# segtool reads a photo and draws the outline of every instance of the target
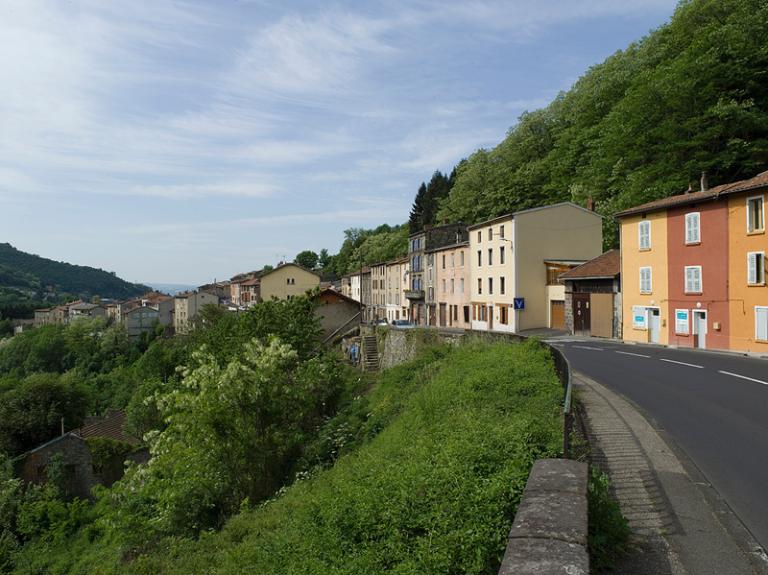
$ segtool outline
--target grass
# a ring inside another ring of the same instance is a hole
[[[272,500],[232,518],[221,532],[204,533],[199,539],[164,540],[143,556],[119,557],[119,542],[103,534],[89,545],[85,534],[65,547],[70,560],[32,559],[25,572],[119,573],[311,574],[496,574],[511,523],[533,462],[538,458],[557,456],[561,451],[561,388],[547,350],[532,342],[517,345],[473,342],[454,348],[440,346],[409,363],[387,370],[366,396],[357,399],[324,426],[299,467],[299,479]]]

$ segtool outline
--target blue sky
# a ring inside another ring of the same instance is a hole
[[[437,169],[446,171],[477,148],[496,145],[522,112],[544,106],[594,64],[668,20],[677,2],[670,0],[572,0],[317,2],[220,1],[2,0],[0,10],[0,240],[45,257],[104,268],[132,281],[201,283],[272,263],[306,249],[337,251],[346,228],[405,222],[417,186]]]

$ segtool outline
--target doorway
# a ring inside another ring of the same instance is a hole
[[[704,310],[692,310],[694,347],[702,349],[706,349],[707,319],[707,312]]]
[[[591,321],[590,298],[590,293],[573,293],[573,299],[574,331],[575,335],[589,336],[591,331]]]
[[[660,308],[647,308],[649,328],[649,341],[656,344],[660,343],[661,324],[660,315]]]

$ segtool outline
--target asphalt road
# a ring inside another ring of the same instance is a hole
[[[701,352],[622,344],[597,340],[577,341],[564,340],[549,340],[560,347],[575,369],[625,396],[641,408],[659,428],[664,429],[695,463],[718,492],[722,496],[764,549],[768,549],[768,360]]]

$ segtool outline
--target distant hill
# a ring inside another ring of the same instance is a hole
[[[122,299],[138,295],[150,290],[147,286],[124,281],[111,272],[91,267],[59,262],[21,251],[6,243],[0,243],[0,287],[14,290],[41,298],[66,294],[84,299],[88,299],[97,295],[103,298]]]

